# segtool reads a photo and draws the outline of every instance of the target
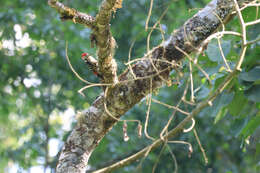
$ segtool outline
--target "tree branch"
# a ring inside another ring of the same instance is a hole
[[[122,115],[131,108],[150,92],[150,82],[152,79],[152,90],[162,86],[163,82],[168,79],[169,72],[173,68],[170,64],[174,61],[180,61],[185,55],[197,50],[205,39],[217,30],[221,23],[231,17],[234,9],[234,5],[232,0],[212,0],[208,5],[189,20],[180,29],[173,33],[167,41],[153,49],[142,58],[143,59],[132,66],[132,70],[126,70],[119,78],[120,82],[111,87],[107,88],[105,97],[103,93],[97,98],[89,109],[85,110],[78,115],[78,122],[74,129],[68,138],[62,150],[57,167],[57,173],[83,173],[85,172],[89,157],[100,141],[113,126]],[[212,100],[216,97],[216,93],[224,89],[231,79],[227,77],[227,81],[208,101],[210,102],[203,102],[172,131],[168,137],[173,136],[181,130],[188,121],[202,109],[210,104]],[[104,58],[110,60],[112,59],[111,52],[111,48],[107,49],[105,39],[99,44],[99,49],[103,48],[110,54],[102,55],[98,55]],[[103,1],[104,10],[108,10],[106,14],[110,20],[113,5],[104,6],[104,3],[116,2],[112,0]],[[108,22],[104,22],[105,30],[102,31],[109,31],[109,27]],[[160,140],[156,140],[159,142],[152,144],[156,146],[160,145]],[[98,37],[97,33],[104,34],[101,30],[94,33]],[[110,33],[104,35],[110,39]],[[242,4],[245,1],[241,0],[238,4]],[[233,71],[229,76],[237,71]],[[97,17],[97,20],[102,20]],[[102,41],[102,38],[97,39]],[[136,77],[133,77],[133,72]]]
[[[231,81],[239,72],[238,70],[234,70],[233,72],[228,75],[222,83],[213,94],[210,95],[208,99],[198,104],[198,106],[183,120],[173,129],[169,131],[166,135],[163,136],[163,138],[160,138],[155,141],[150,145],[144,148],[138,152],[116,163],[106,167],[93,172],[94,173],[102,173],[109,172],[114,170],[128,165],[144,156],[148,151],[150,152],[162,144],[167,140],[164,139],[169,139],[174,137],[178,134],[184,130],[186,124],[188,124],[194,116],[195,116],[202,111],[201,110],[208,106],[210,106],[212,101],[222,92]]]
[[[84,13],[78,11],[72,8],[66,6],[57,0],[48,0],[48,4],[52,7],[56,9],[61,16],[60,18],[63,20],[71,20],[75,23],[83,24],[88,27],[92,29],[92,33],[90,37],[91,42],[92,46],[96,45],[98,49],[97,51],[98,61],[98,65],[99,67],[98,72],[101,76],[102,82],[109,84],[114,84],[118,82],[117,73],[117,63],[113,58],[116,46],[116,42],[111,33],[110,28],[110,21],[113,10],[115,12],[117,8],[121,8],[122,0],[103,0],[103,1],[98,14],[97,13],[96,19],[93,17]]]
[[[110,83],[114,84],[118,82],[117,73],[117,65],[115,60],[113,59],[116,46],[116,42],[114,38],[112,36],[110,29],[110,23],[112,12],[121,7],[122,0],[103,0],[99,11],[96,17],[97,25],[97,29],[93,32],[92,36],[96,42],[97,48],[98,46],[97,54],[98,58],[99,70],[104,79],[105,84],[106,83]]]
[[[63,20],[71,20],[75,23],[83,24],[84,25],[92,29],[95,27],[95,18],[89,15],[78,11],[72,8],[68,7],[56,0],[48,0],[48,4],[52,7],[56,9],[61,16],[60,18]]]

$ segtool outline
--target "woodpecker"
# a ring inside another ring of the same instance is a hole
[[[81,55],[81,59],[86,63],[95,76],[99,77],[99,78],[103,79],[103,78],[98,71],[98,63],[96,59],[88,54],[89,53],[82,53]]]

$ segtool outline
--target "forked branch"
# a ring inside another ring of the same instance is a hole
[[[172,33],[171,37],[166,41],[160,45],[154,48],[145,55],[142,60],[131,66],[132,71],[128,69],[120,75],[118,84],[116,81],[116,64],[113,63],[113,46],[111,46],[112,38],[109,27],[109,22],[111,17],[111,13],[115,10],[117,0],[104,0],[101,6],[99,13],[96,18],[96,23],[99,23],[93,31],[94,36],[97,42],[99,67],[104,75],[105,82],[114,83],[114,85],[106,89],[106,97],[103,92],[89,108],[78,114],[79,120],[68,138],[62,150],[56,172],[59,173],[84,173],[86,169],[89,158],[101,140],[114,125],[121,116],[130,109],[142,99],[152,91],[162,86],[169,76],[172,66],[164,61],[177,62],[183,59],[186,55],[198,50],[201,45],[210,35],[214,33],[223,22],[233,16],[234,8],[234,0],[212,0],[205,8],[201,10],[189,20],[185,23],[183,27]],[[164,139],[173,137],[178,133],[182,131],[187,123],[206,106],[211,105],[216,96],[223,91],[223,90],[238,72],[235,68],[227,77],[223,84],[206,100],[198,105],[179,125],[168,133],[167,136],[163,136]],[[165,141],[158,139],[151,146],[141,151],[142,154],[133,157],[132,161],[146,154],[148,149],[155,148]],[[239,6],[245,2],[249,3],[250,1],[239,0],[238,2]],[[240,67],[243,60],[243,56],[240,56],[238,67]],[[104,66],[102,64],[101,60],[104,60]],[[101,70],[107,70],[107,73]],[[136,78],[133,79],[133,73]]]
[[[115,12],[117,8],[121,8],[122,4],[122,0],[103,0],[102,4],[99,11],[96,16],[96,18],[84,13],[78,11],[72,8],[66,6],[62,3],[57,0],[48,0],[48,4],[52,7],[56,9],[61,16],[60,18],[63,20],[71,20],[75,23],[82,24],[92,29],[92,33],[90,39],[92,46],[97,46],[97,52],[99,72],[102,77],[102,82],[109,84],[114,84],[118,82],[117,73],[117,65],[115,60],[113,59],[116,46],[116,42],[111,33],[110,28],[110,23],[112,12]]]

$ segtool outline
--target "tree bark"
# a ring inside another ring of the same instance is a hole
[[[62,150],[57,167],[57,173],[84,173],[86,169],[88,162],[90,156],[101,140],[114,125],[120,117],[154,89],[161,87],[168,78],[169,73],[174,66],[171,65],[183,59],[185,55],[198,50],[200,47],[204,46],[204,42],[210,35],[216,31],[219,26],[229,20],[234,14],[234,0],[212,0],[205,8],[201,10],[184,24],[181,28],[174,32],[172,34],[168,40],[154,48],[143,57],[143,59],[132,66],[132,70],[128,69],[119,76],[119,82],[112,86],[106,88],[105,93],[102,93],[94,102],[91,107],[78,114],[78,121],[72,132],[68,138]],[[246,1],[240,0],[239,3],[241,5]],[[245,2],[251,2],[249,0]]]

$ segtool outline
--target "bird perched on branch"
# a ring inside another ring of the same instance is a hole
[[[95,76],[99,77],[99,78],[103,79],[102,75],[99,73],[98,66],[98,62],[95,58],[91,56],[87,53],[82,53],[81,58],[88,66]]]

